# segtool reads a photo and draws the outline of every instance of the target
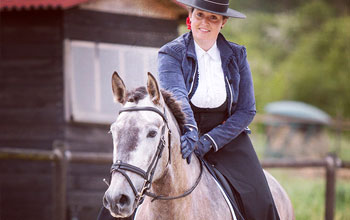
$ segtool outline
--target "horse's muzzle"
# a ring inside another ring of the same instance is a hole
[[[103,204],[105,208],[109,210],[114,217],[120,217],[124,218],[130,216],[132,213],[131,201],[129,197],[130,196],[124,195],[126,194],[121,194],[114,196],[111,195],[107,192],[106,192],[103,198]]]

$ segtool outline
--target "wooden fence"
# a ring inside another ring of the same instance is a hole
[[[64,144],[60,142],[55,142],[52,151],[48,150],[36,150],[13,148],[0,147],[0,159],[8,160],[15,159],[38,161],[51,161],[55,163],[54,178],[54,185],[52,189],[54,204],[53,220],[66,220],[67,202],[67,169],[70,163],[108,164],[112,164],[112,155],[107,153],[70,152]],[[302,161],[282,159],[284,160],[266,160],[262,161],[262,166],[265,168],[311,168],[324,168],[326,171],[326,181],[325,220],[333,220],[334,218],[336,178],[336,170],[340,168],[350,168],[350,162],[342,161],[334,155],[330,155],[323,159]]]

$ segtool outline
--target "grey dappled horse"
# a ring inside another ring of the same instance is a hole
[[[113,164],[111,170],[111,180],[104,197],[104,205],[114,217],[129,217],[138,207],[135,219],[219,219],[233,219],[230,209],[212,176],[194,155],[189,165],[182,157],[180,150],[180,128],[186,120],[181,110],[180,104],[173,99],[169,93],[160,90],[156,79],[148,72],[147,88],[141,87],[128,93],[124,83],[115,71],[112,77],[112,85],[115,101],[120,102],[123,106],[117,119],[111,126],[111,131],[113,138]],[[282,220],[294,219],[293,209],[288,196],[281,186],[272,176],[265,172],[279,215]]]

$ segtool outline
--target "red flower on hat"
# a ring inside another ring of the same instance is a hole
[[[186,21],[187,29],[190,30],[191,30],[191,22],[189,17],[187,17]]]

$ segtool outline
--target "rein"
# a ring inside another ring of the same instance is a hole
[[[119,111],[119,114],[123,112],[142,111],[152,111],[156,113],[162,117],[165,124],[163,125],[162,130],[161,137],[158,145],[157,150],[153,157],[150,165],[146,171],[140,168],[130,164],[122,162],[121,160],[116,161],[111,167],[110,173],[117,172],[121,173],[125,177],[132,189],[135,195],[136,207],[142,204],[146,195],[152,198],[152,202],[156,200],[171,200],[185,197],[191,193],[195,189],[199,183],[201,179],[203,169],[203,165],[201,159],[200,173],[196,181],[193,186],[182,194],[178,196],[169,196],[157,195],[147,191],[150,190],[155,170],[160,159],[166,143],[164,138],[165,128],[166,126],[168,129],[168,141],[169,155],[168,164],[172,163],[171,162],[171,143],[170,145],[171,137],[171,133],[165,113],[165,107],[163,113],[156,108],[152,107],[132,107],[128,108],[124,108]],[[138,192],[136,188],[132,182],[130,178],[125,171],[129,171],[139,175],[144,179],[144,183],[142,187],[141,191]]]

